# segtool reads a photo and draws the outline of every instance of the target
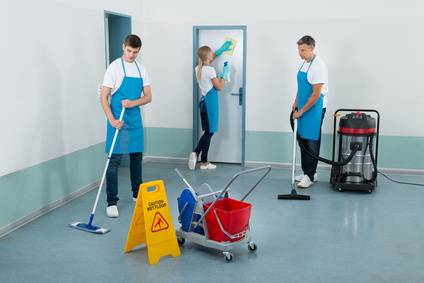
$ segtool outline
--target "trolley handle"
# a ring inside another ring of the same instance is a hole
[[[197,193],[190,184],[184,177],[181,173],[176,167],[175,169],[174,169],[177,174],[183,182],[188,188],[192,194],[193,196],[197,196]]]
[[[270,172],[272,168],[271,167],[270,165],[266,166],[265,166],[252,169],[250,170],[251,171],[247,170],[243,172],[240,172],[237,176],[233,177],[233,181],[239,176],[243,174],[246,174],[258,171],[265,170],[266,170],[265,172],[251,189],[242,197],[240,201],[244,201],[250,194],[262,181]],[[232,182],[227,185],[228,188],[230,186]]]
[[[255,172],[265,170],[265,172],[258,181],[243,197],[240,201],[242,201],[247,198],[247,197],[262,181],[269,173],[271,170],[271,166],[269,165],[267,166],[259,167],[243,171],[236,174],[231,179],[218,196],[212,203],[201,217],[196,223],[194,228],[196,228],[208,214],[212,208],[213,208],[216,203],[227,191],[232,184],[239,176],[252,173]]]

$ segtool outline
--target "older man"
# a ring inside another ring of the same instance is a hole
[[[293,118],[298,119],[298,130],[299,144],[301,144],[301,162],[303,174],[295,177],[299,188],[309,188],[316,180],[316,171],[318,160],[309,155],[304,149],[305,148],[314,155],[318,156],[320,151],[321,129],[322,121],[324,117],[326,108],[326,96],[328,89],[328,71],[324,62],[314,54],[315,40],[310,36],[304,36],[297,42],[299,54],[303,61],[297,75],[297,79],[298,89],[295,101],[292,106],[293,114]]]

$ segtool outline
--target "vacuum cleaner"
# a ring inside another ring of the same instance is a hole
[[[330,183],[335,190],[342,191],[346,190],[355,191],[363,191],[371,193],[377,187],[377,175],[378,171],[377,166],[379,135],[380,119],[380,115],[378,111],[373,109],[337,109],[334,114],[333,143],[331,160],[312,154],[302,143],[298,143],[307,154],[320,161],[331,165]],[[309,196],[302,196],[296,195],[295,187],[292,180],[292,193],[285,195],[278,195],[278,199],[297,199],[310,200]],[[296,124],[293,118],[293,111],[290,116],[290,122],[296,136]],[[341,116],[340,112],[351,112],[340,118],[339,124],[339,128],[337,131],[337,119]],[[367,113],[376,113],[377,119],[367,114]],[[336,139],[337,135],[339,137],[336,157]],[[295,173],[292,167],[292,179]]]
[[[356,191],[363,191],[371,193],[377,186],[377,172],[378,174],[377,164],[379,137],[380,115],[377,110],[369,109],[338,109],[334,114],[333,142],[332,159],[334,163],[336,156],[336,128],[339,112],[352,112],[340,118],[338,133],[339,139],[338,144],[337,159],[339,162],[345,160],[352,152],[355,145],[359,148],[349,163],[342,166],[332,165],[330,177],[330,184],[339,191],[347,190]],[[366,113],[376,113],[377,119]]]

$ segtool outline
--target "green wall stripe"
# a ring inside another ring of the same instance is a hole
[[[379,167],[385,168],[408,169],[424,169],[424,137],[386,136],[380,136],[379,161]],[[255,161],[291,163],[292,133],[288,132],[248,131],[246,133],[246,161]],[[191,150],[192,134],[192,129],[162,128],[146,128],[146,155],[150,156],[181,157],[185,158]],[[331,159],[332,149],[332,134],[323,134],[322,141],[321,156]]]
[[[291,163],[292,159],[292,150],[293,134],[286,132],[273,132],[251,131],[247,131],[247,150],[246,157],[247,161],[261,161],[268,162]],[[328,134],[323,134],[320,155],[330,160],[332,156],[332,135]],[[297,146],[297,162],[300,163],[300,152]]]
[[[187,157],[192,150],[192,129],[172,128],[160,128],[150,127],[145,129],[145,155],[152,156],[180,157]]]
[[[379,152],[378,161],[381,167],[394,168],[421,169],[424,169],[424,137],[417,137],[395,136],[382,136],[381,138]]]
[[[0,227],[7,225],[20,219],[54,202],[62,199],[81,188],[98,181],[101,177],[102,172],[106,159],[104,151],[104,142],[55,159],[0,177],[0,205],[1,209],[0,218]]]

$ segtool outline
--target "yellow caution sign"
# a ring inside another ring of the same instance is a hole
[[[142,244],[146,244],[148,253],[149,264],[157,264],[160,258],[167,255],[171,255],[174,257],[180,256],[180,252],[174,228],[172,222],[172,218],[168,204],[165,187],[162,180],[141,184],[137,200],[128,234],[124,251],[127,253],[136,247]]]

